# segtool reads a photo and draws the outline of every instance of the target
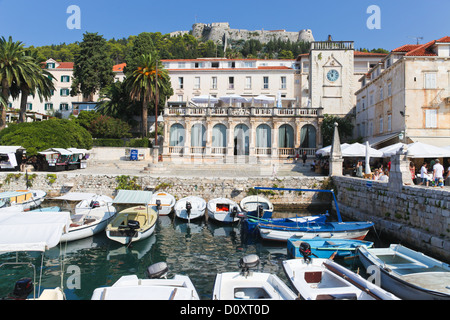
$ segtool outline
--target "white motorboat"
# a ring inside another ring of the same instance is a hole
[[[294,259],[282,261],[283,267],[286,274],[292,285],[297,291],[301,298],[307,300],[399,300],[396,296],[384,290],[346,268],[329,259],[324,259],[314,258],[312,259]]]
[[[171,279],[166,279],[167,270],[167,266],[164,262],[160,262],[153,265],[148,268],[147,273],[149,279],[140,279],[135,275],[131,275],[123,276],[111,286],[98,288],[94,290],[91,300],[200,300],[197,292],[193,284],[188,276],[180,275],[176,275]]]
[[[259,256],[252,254],[242,258],[239,263],[242,272],[229,272],[217,274],[214,286],[212,300],[252,300],[256,299],[277,300],[294,300],[298,297],[294,293],[278,276],[269,273],[255,272],[249,270],[258,266],[259,262]]]
[[[403,299],[414,300],[450,300],[450,266],[447,264],[408,248],[398,244],[392,244],[387,248],[370,248],[362,247],[358,248],[358,253],[360,260],[366,269],[372,268],[370,273],[375,271],[375,275],[382,287]]]
[[[41,190],[17,190],[13,191],[0,192],[0,212],[7,212],[28,211],[37,207],[41,205],[47,193]]]
[[[128,245],[133,242],[139,241],[150,237],[154,232],[158,215],[156,211],[149,206],[135,206],[121,211],[113,218],[106,228],[106,234],[109,239],[119,242],[119,243]]]
[[[212,219],[220,222],[224,222],[231,223],[239,221],[240,216],[242,212],[238,204],[234,201],[230,199],[224,198],[215,198],[208,201],[207,205],[207,209],[208,217]]]
[[[60,241],[61,235],[67,232],[70,224],[70,214],[67,212],[38,212],[34,213],[12,212],[0,213],[0,254],[15,252],[42,252],[41,259],[41,267],[44,262],[44,252],[53,247],[57,246]],[[21,299],[46,300],[64,300],[65,296],[62,288],[59,287],[46,289],[41,292],[41,285],[37,280],[36,267],[28,262],[15,261],[2,263],[0,267],[7,265],[28,265],[32,267],[34,271],[34,278],[23,278],[16,282],[13,292],[5,299],[23,300]],[[36,293],[35,282],[40,284]],[[42,278],[42,267],[40,270],[39,280]]]
[[[253,215],[258,214],[258,217],[263,218],[271,218],[273,211],[273,204],[266,198],[262,196],[258,195],[251,195],[253,196],[248,196],[244,198],[240,201],[240,205],[241,209],[245,212]],[[263,214],[257,211],[263,209]]]
[[[153,194],[149,205],[155,208],[153,209],[161,216],[169,215],[172,211],[175,205],[176,201],[173,195],[170,194],[165,192],[158,192]]]
[[[175,212],[177,217],[188,221],[199,218],[203,217],[205,213],[206,207],[206,201],[200,197],[194,196],[188,196],[177,201],[175,205]]]
[[[104,231],[108,223],[116,213],[116,209],[112,204],[112,198],[104,195],[99,195],[91,193],[74,193],[76,192],[53,198],[57,200],[74,201],[78,202],[75,207],[74,213],[71,217],[72,221],[70,225],[69,232],[65,234],[61,237],[61,241],[64,242],[74,241],[89,237]]]

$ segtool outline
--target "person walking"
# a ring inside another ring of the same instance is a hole
[[[307,156],[306,151],[303,151],[302,158],[303,162],[303,166],[305,166],[305,163],[307,159]]]
[[[439,159],[436,159],[435,163],[433,167],[433,178],[435,182],[435,186],[440,186],[442,189],[443,187],[443,176],[444,168],[440,163]]]

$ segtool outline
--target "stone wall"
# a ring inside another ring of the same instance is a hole
[[[333,176],[333,183],[335,187],[340,213],[347,218],[365,221],[369,220],[374,222],[377,233],[390,238],[405,245],[449,262],[450,254],[450,191],[446,189],[403,185],[400,191],[389,188],[389,183],[349,177]]]
[[[191,195],[195,195],[203,198],[207,201],[214,198],[223,197],[230,198],[238,202],[250,193],[252,187],[276,187],[314,189],[321,189],[327,186],[329,179],[325,177],[304,177],[272,178],[268,177],[260,178],[210,178],[164,177],[156,178],[146,175],[138,175],[136,179],[136,184],[147,190],[163,190],[173,195],[178,199]],[[118,184],[115,178],[120,175],[91,175],[72,172],[50,173],[37,172],[28,175],[31,184],[30,189],[38,189],[46,191],[50,198],[68,192],[92,192],[115,197]],[[330,198],[321,193],[315,192],[273,191],[267,191],[266,195],[274,204],[277,209],[288,210],[302,207],[315,206],[329,206]],[[0,173],[1,192],[26,188],[25,174],[9,173]]]

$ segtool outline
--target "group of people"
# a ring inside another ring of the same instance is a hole
[[[388,164],[388,168],[384,168],[383,164],[382,164],[378,166],[380,167],[374,169],[372,173],[371,178],[372,180],[385,181],[387,182],[389,179],[389,166]],[[357,177],[364,178],[363,169],[363,161],[357,161],[356,167],[355,168]]]
[[[445,180],[450,177],[450,165],[445,173],[445,167],[440,163],[439,159],[430,161],[430,166],[431,170],[428,174],[428,164],[424,161],[420,170],[420,180],[419,185],[424,185],[429,186],[430,182],[436,186],[443,188]],[[413,178],[414,175],[413,181],[417,184],[415,177],[415,168],[413,163],[411,161],[410,166],[410,170]]]

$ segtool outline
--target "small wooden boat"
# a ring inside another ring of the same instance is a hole
[[[240,205],[241,209],[249,215],[254,217],[263,218],[271,218],[273,211],[274,207],[270,200],[262,196],[256,195],[251,195],[253,196],[248,196],[244,198],[240,201]]]
[[[147,271],[148,279],[140,279],[135,275],[131,275],[123,276],[110,287],[102,287],[94,290],[91,300],[199,300],[198,294],[189,277],[182,275],[176,275],[171,279],[166,279],[167,270],[167,266],[164,262],[160,262],[149,267]]]
[[[121,211],[113,218],[106,228],[106,234],[108,238],[119,243],[128,245],[133,242],[139,241],[147,238],[154,232],[156,223],[158,216],[157,212],[149,206],[135,206]]]
[[[173,195],[170,194],[165,192],[158,192],[153,194],[151,200],[148,206],[152,206],[155,211],[157,211],[160,216],[163,216],[168,215],[172,212],[173,208],[175,205],[176,201]]]
[[[259,256],[252,254],[242,258],[239,263],[242,272],[229,272],[217,274],[214,286],[212,300],[252,300],[256,299],[275,300],[296,300],[296,295],[292,291],[278,276],[268,273],[253,272],[249,270],[258,266],[259,262]]]
[[[175,212],[177,217],[188,221],[199,218],[203,217],[205,213],[206,205],[206,201],[200,197],[194,196],[188,196],[177,201],[175,205]]]
[[[365,279],[333,261],[328,259],[296,259],[286,260],[282,262],[283,268],[289,280],[302,299],[309,300],[398,300],[398,298]]]
[[[374,224],[371,222],[322,222],[312,221],[307,223],[301,224],[294,222],[277,222],[265,223],[261,222],[257,226],[259,230],[261,238],[265,240],[286,241],[291,238],[296,239],[330,238],[337,239],[352,239],[363,240]]]
[[[208,201],[207,205],[207,209],[208,217],[212,219],[220,222],[224,222],[231,223],[239,221],[239,217],[241,213],[241,210],[238,204],[234,201],[230,199],[224,198],[215,198]]]
[[[104,231],[108,223],[116,213],[116,209],[112,204],[113,200],[111,197],[103,195],[99,195],[92,193],[68,193],[62,196],[53,199],[68,201],[68,202],[73,201],[79,202],[75,205],[74,213],[71,217],[71,224],[68,232],[61,237],[61,242],[69,242],[87,238]]]
[[[325,222],[329,214],[323,214],[321,215],[303,216],[299,216],[284,218],[270,218],[266,219],[262,218],[255,218],[251,216],[246,216],[248,217],[244,220],[244,224],[246,227],[247,231],[252,232],[256,229],[259,223],[269,224],[276,223],[274,224],[283,223],[291,223],[295,222],[297,224],[302,224],[316,222]]]
[[[414,300],[450,300],[450,266],[447,264],[408,248],[397,244],[392,244],[387,248],[370,248],[362,247],[358,248],[358,255],[362,263],[366,269],[372,266],[376,266],[377,276],[382,287],[403,299]]]
[[[328,259],[333,255],[337,258],[342,258],[356,255],[358,246],[365,246],[368,248],[372,248],[373,242],[361,240],[345,239],[323,239],[319,238],[309,239],[291,239],[293,238],[287,240],[287,250],[289,255],[294,258],[299,258],[303,257],[301,243],[304,242],[308,244],[313,255],[318,258]]]
[[[35,208],[39,207],[44,200],[47,193],[41,190],[18,190],[14,191],[0,192],[0,212],[23,211],[28,211]]]

